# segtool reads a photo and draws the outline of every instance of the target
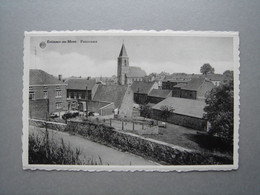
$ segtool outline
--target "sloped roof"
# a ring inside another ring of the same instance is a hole
[[[149,94],[149,96],[158,97],[163,98],[167,98],[170,94],[171,96],[172,91],[170,90],[156,89],[152,89],[152,90]]]
[[[149,92],[152,88],[155,82],[151,82],[139,81],[135,81],[131,86],[131,88],[135,94],[136,93],[138,92],[141,93],[148,94]]]
[[[64,84],[63,82],[59,80],[55,77],[52,75],[51,75],[44,71],[39,69],[30,69],[29,76],[29,85],[43,85],[58,84],[56,85],[60,84]]]
[[[89,112],[99,112],[99,109],[103,108],[103,107],[108,105],[112,103],[111,102],[107,102],[95,101],[87,101],[88,109]]]
[[[125,48],[124,44],[123,42],[122,46],[119,56],[120,57],[127,57],[126,49]]]
[[[130,65],[127,73],[127,77],[142,77],[146,76],[146,72],[139,67],[131,66]]]
[[[174,113],[183,115],[190,116],[198,118],[202,118],[204,113],[204,107],[206,106],[205,101],[200,100],[196,100],[183,98],[171,97],[169,97],[164,100],[153,106],[152,108],[157,110],[161,110],[161,107],[164,106],[171,106],[174,110],[175,108]]]
[[[182,88],[188,84],[186,83],[179,83],[172,88]]]
[[[87,80],[89,79],[75,78],[72,78],[68,79],[64,82],[68,84],[67,89],[78,90],[86,90],[87,87],[89,91],[90,90],[94,87],[95,83],[96,85],[96,81],[95,79],[91,79]]]
[[[93,99],[94,101],[98,101],[113,102],[115,106],[115,108],[120,108],[125,94],[128,88],[128,86],[124,85],[99,85]]]
[[[223,81],[225,77],[224,75],[220,74],[207,74],[206,78],[210,79],[208,80],[217,81]]]
[[[194,78],[201,78],[205,77],[201,74],[194,74],[178,73],[174,73],[170,75],[167,75],[164,80],[166,81],[183,80],[190,80]]]
[[[187,83],[188,84],[182,86],[181,88],[185,90],[191,90],[195,91],[199,89],[199,88],[205,80],[204,78],[195,78],[193,79]]]

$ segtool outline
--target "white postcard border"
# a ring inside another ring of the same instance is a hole
[[[53,170],[60,171],[109,171],[128,171],[132,172],[137,171],[157,171],[162,172],[175,171],[179,172],[196,171],[229,171],[238,169],[239,157],[238,152],[239,148],[238,144],[239,140],[239,126],[240,122],[239,113],[240,109],[239,94],[240,93],[239,88],[240,82],[239,78],[240,70],[239,45],[239,32],[219,31],[171,31],[173,30],[158,31],[150,30],[152,31],[136,30],[128,31],[118,30],[96,31],[85,31],[53,31],[49,32],[43,31],[37,31],[25,32],[24,47],[24,55],[23,59],[24,63],[23,88],[23,126],[22,145],[23,151],[22,156],[23,170],[45,170],[49,171]],[[233,46],[234,68],[234,142],[233,161],[233,165],[193,165],[183,166],[175,165],[159,166],[161,165],[151,166],[147,165],[143,166],[119,166],[87,165],[36,165],[28,164],[28,130],[29,126],[28,117],[29,104],[28,100],[29,88],[29,75],[30,37],[39,36],[85,36],[83,35],[94,36],[159,36],[180,36],[225,37],[233,37]]]

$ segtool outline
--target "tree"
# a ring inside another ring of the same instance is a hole
[[[229,80],[233,79],[233,71],[229,70],[226,70],[223,74],[226,80],[228,79]]]
[[[142,105],[141,108],[140,112],[141,116],[143,116],[145,118],[150,118],[151,116],[152,111],[151,107],[146,105]]]
[[[208,73],[213,74],[214,74],[215,71],[213,67],[208,63],[204,64],[202,67],[201,65],[200,71],[203,75],[207,75]]]
[[[234,100],[233,89],[233,80],[230,80],[225,83],[221,84],[220,86],[216,87],[206,96],[206,100],[205,101],[207,105],[203,110],[207,113],[204,115],[204,119],[208,120],[210,124],[209,133],[210,134],[221,138],[225,141],[232,144],[233,138],[233,104]]]
[[[170,106],[163,105],[165,106],[161,106],[160,108],[162,112],[161,115],[161,117],[167,120],[171,113],[173,113],[175,109],[174,109]]]

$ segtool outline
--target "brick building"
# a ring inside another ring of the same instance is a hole
[[[133,89],[134,95],[134,99],[135,103],[140,104],[144,104],[148,103],[147,98],[148,98],[148,94],[154,89],[158,89],[158,83],[156,82],[149,82],[139,81],[135,81],[131,86],[132,91]]]
[[[215,87],[213,83],[207,79],[203,78],[196,78],[186,83],[180,83],[174,86],[172,92],[172,96],[175,97],[185,98],[192,99],[205,99],[205,95],[209,92]]]
[[[92,100],[97,89],[98,85],[95,79],[72,78],[70,78],[65,81],[66,82],[68,86],[67,87],[67,94],[68,110],[75,110],[86,111],[85,104],[86,100]]]
[[[53,76],[49,74],[44,71],[37,69],[30,69],[29,78],[29,114],[31,118],[34,118],[38,116],[42,116],[42,112],[46,109],[44,108],[46,105],[47,112],[52,113],[59,113],[67,110],[66,93],[66,88],[67,84],[59,80]],[[39,109],[42,108],[44,109]]]
[[[172,91],[170,90],[156,89],[152,89],[152,90],[148,95],[147,102],[150,103],[156,104],[162,101],[168,97],[171,97],[172,95]]]

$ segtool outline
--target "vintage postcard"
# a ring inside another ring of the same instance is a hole
[[[238,168],[239,93],[239,32],[162,31],[101,31],[25,32],[24,47],[23,112],[23,168],[33,170],[37,169],[46,170],[123,171],[172,171],[233,170]]]

